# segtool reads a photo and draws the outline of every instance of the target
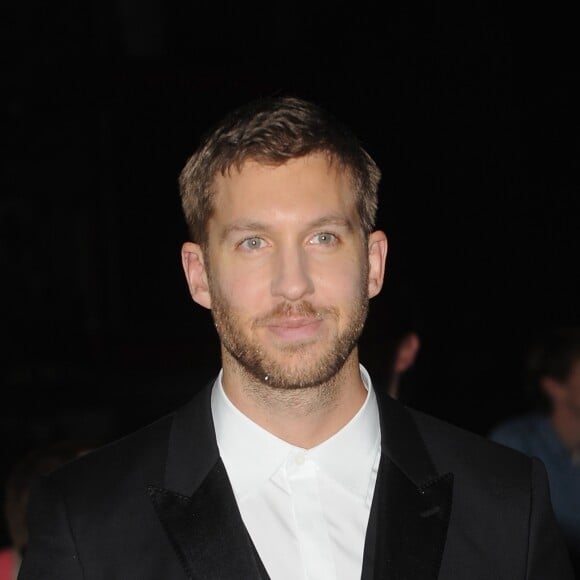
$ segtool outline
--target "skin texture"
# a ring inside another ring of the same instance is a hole
[[[369,301],[382,287],[387,246],[385,234],[377,230],[366,239],[361,228],[348,173],[330,163],[324,154],[314,154],[274,166],[248,161],[238,170],[215,179],[214,211],[208,225],[208,248],[187,242],[182,249],[183,265],[193,300],[211,309],[222,346],[223,384],[229,399],[251,419],[282,438],[305,447],[314,445],[330,436],[350,420],[361,406],[366,393],[360,377],[356,344],[365,322]]]

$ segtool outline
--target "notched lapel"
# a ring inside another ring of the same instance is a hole
[[[156,511],[189,578],[194,579],[267,579],[268,577],[241,518],[229,480],[222,462],[219,460],[196,491],[189,497],[167,489],[149,486],[148,491]]]
[[[374,550],[374,573],[368,574],[368,578],[395,580],[434,580],[438,577],[442,555],[445,544],[452,502],[453,474],[441,475],[417,487],[393,462],[383,455],[369,526],[373,526],[376,531]]]

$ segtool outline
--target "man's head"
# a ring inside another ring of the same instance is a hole
[[[214,210],[215,180],[218,175],[224,176],[232,169],[240,169],[249,159],[264,165],[281,165],[290,160],[316,153],[324,153],[332,163],[345,170],[351,179],[356,198],[356,205],[364,232],[368,235],[374,227],[378,202],[377,191],[381,174],[375,163],[362,147],[355,135],[334,117],[314,104],[294,97],[263,98],[243,106],[229,114],[209,132],[195,153],[190,157],[182,171],[179,180],[182,205],[191,240],[203,246],[207,240],[207,223]]]
[[[249,106],[227,118],[208,138],[182,171],[181,179],[184,208],[195,242],[184,243],[182,254],[184,268],[193,300],[211,309],[222,345],[223,370],[234,368],[252,380],[284,389],[306,388],[330,382],[352,355],[366,319],[369,298],[378,293],[382,285],[387,240],[382,232],[373,232],[379,172],[374,163],[348,131],[314,106],[295,99],[280,99]]]
[[[580,328],[572,327],[562,327],[552,329],[542,335],[529,350],[527,362],[528,386],[542,393],[547,398],[549,406],[553,409],[557,407],[570,411],[580,418]]]

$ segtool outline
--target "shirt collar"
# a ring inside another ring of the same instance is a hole
[[[369,375],[364,367],[360,365],[361,378],[367,390],[367,396],[363,404],[355,416],[340,430],[330,438],[308,451],[308,454],[327,475],[357,495],[366,497],[369,487],[369,478],[374,470],[376,475],[376,461],[380,451],[380,424],[377,400]]]
[[[240,499],[276,474],[290,455],[301,450],[277,437],[253,422],[233,405],[225,393],[222,383],[222,371],[220,371],[212,390],[211,407],[219,451],[234,487],[235,494]],[[306,453],[327,476],[357,495],[366,498],[372,478],[376,476],[376,462],[380,448],[380,427],[377,401],[368,371],[360,364],[361,377],[367,390],[367,397],[358,412],[343,428],[330,438]]]

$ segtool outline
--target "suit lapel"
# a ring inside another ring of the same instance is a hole
[[[433,465],[421,437],[409,412],[400,404],[386,398],[379,402],[382,436],[382,453],[366,540],[362,579],[417,580],[435,580],[438,576],[443,551],[446,539],[452,500],[453,474],[439,475]]]
[[[168,446],[164,483],[148,486],[148,492],[159,517],[189,579],[269,578],[241,518],[227,474],[219,456],[211,414],[211,384],[174,416]],[[435,580],[438,574],[446,538],[452,499],[453,474],[437,474],[411,414],[399,403],[378,395],[381,420],[382,452],[365,546],[362,580]]]
[[[189,578],[195,579],[218,578],[228,579],[249,578],[268,578],[241,518],[223,463],[219,460],[200,486],[191,497],[181,495],[175,492],[150,486],[149,493],[158,515]]]
[[[268,578],[267,574],[244,525],[224,466],[220,458],[215,438],[211,416],[210,397],[211,387],[208,387],[175,415],[169,441],[164,486],[148,485],[148,492],[157,514],[189,578],[194,579],[214,578],[219,579],[258,578]]]

